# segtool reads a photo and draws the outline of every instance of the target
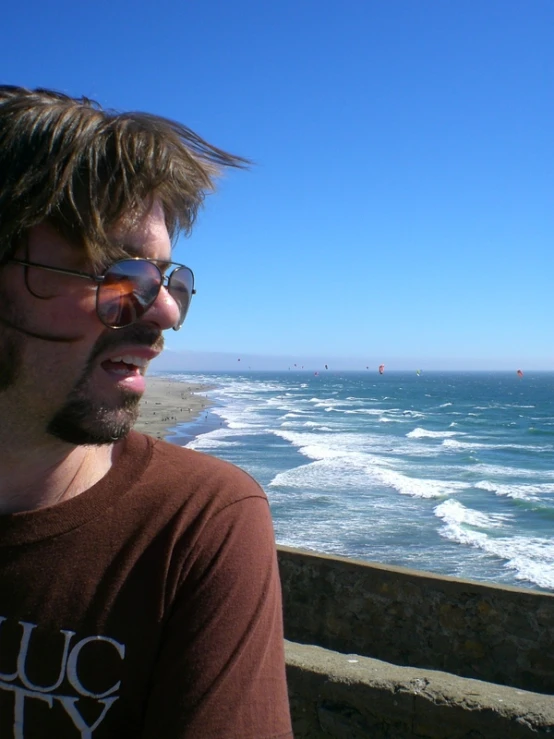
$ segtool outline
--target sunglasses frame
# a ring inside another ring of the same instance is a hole
[[[192,279],[191,295],[184,319],[172,327],[175,331],[179,330],[183,324],[193,295],[197,293],[194,287],[194,272],[186,265],[165,260],[150,259],[141,257],[125,257],[110,264],[101,275],[92,274],[81,271],[54,267],[30,261],[11,257],[7,262],[38,268],[91,280],[97,283],[96,296],[96,311],[98,319],[109,328],[116,330],[131,325],[141,318],[130,323],[119,326],[110,325],[103,320],[99,312],[99,289],[104,281],[106,273],[115,266],[123,262],[145,262],[153,264],[159,272],[160,278],[160,283],[157,295],[144,312],[145,314],[158,298],[160,290],[164,287],[169,291],[169,284],[174,273],[180,269],[187,269]],[[158,265],[162,265],[166,268],[174,266],[169,274],[164,274]],[[28,284],[26,276],[26,283],[29,290],[34,295]]]

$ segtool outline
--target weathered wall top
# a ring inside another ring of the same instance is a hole
[[[296,739],[415,739],[537,739],[541,737],[554,737],[554,701],[549,696],[492,684],[439,672],[400,667],[365,657],[341,654],[316,647],[286,642],[288,677],[294,733]]]
[[[278,553],[283,592],[286,638],[296,642],[316,645],[344,653],[354,653],[401,665],[444,671],[457,675],[544,693],[554,693],[554,596],[522,589],[489,585],[397,567],[390,567],[279,546]]]

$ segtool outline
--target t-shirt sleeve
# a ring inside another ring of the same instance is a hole
[[[260,494],[231,503],[214,515],[206,525],[184,567],[186,571],[168,620],[147,703],[142,739],[292,739],[285,670],[281,594],[273,529],[267,500]]]

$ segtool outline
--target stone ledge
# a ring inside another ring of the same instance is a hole
[[[554,697],[441,672],[400,666],[358,655],[346,655],[319,647],[285,641],[287,673],[295,739],[368,739],[517,739],[536,739],[540,737],[554,737]]]
[[[285,637],[293,642],[316,645],[343,653],[355,653],[397,665],[433,670],[549,695],[554,693],[554,594],[473,582],[419,571],[310,552],[279,546],[278,555],[283,596]]]

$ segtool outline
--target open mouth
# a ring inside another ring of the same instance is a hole
[[[144,358],[132,355],[123,355],[121,356],[116,356],[102,362],[101,366],[108,372],[124,376],[144,374],[149,361]]]

